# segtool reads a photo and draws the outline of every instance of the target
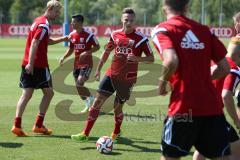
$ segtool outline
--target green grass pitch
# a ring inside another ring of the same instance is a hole
[[[85,160],[137,160],[148,160],[159,159],[160,155],[160,142],[163,119],[167,111],[168,97],[159,97],[156,92],[157,82],[154,78],[158,77],[160,71],[156,66],[159,66],[159,58],[154,50],[156,61],[155,66],[151,69],[150,64],[151,74],[146,76],[147,71],[143,69],[138,75],[143,77],[133,90],[133,96],[132,103],[136,102],[135,106],[127,105],[124,106],[125,119],[122,126],[123,132],[123,136],[120,143],[113,146],[113,152],[108,155],[104,155],[97,152],[95,144],[98,137],[106,135],[110,136],[114,124],[113,113],[109,112],[99,117],[91,133],[90,141],[83,143],[75,142],[70,139],[70,135],[78,133],[81,131],[84,125],[84,119],[87,115],[78,115],[84,106],[84,102],[79,97],[74,90],[74,83],[72,75],[68,69],[68,76],[63,80],[57,76],[53,82],[56,88],[62,88],[61,84],[65,84],[66,93],[61,92],[57,89],[47,114],[45,123],[47,127],[53,129],[53,136],[40,136],[32,133],[31,130],[35,121],[35,118],[38,112],[38,107],[42,94],[40,90],[36,90],[25,111],[23,118],[23,127],[26,132],[30,134],[30,137],[20,138],[16,137],[10,132],[15,114],[15,110],[16,104],[21,94],[21,90],[18,86],[19,81],[21,60],[24,52],[25,43],[25,39],[15,39],[1,38],[0,41],[0,160],[74,160],[78,159]],[[58,45],[50,46],[48,55],[50,67],[52,72],[59,68],[58,64],[58,60],[64,53],[66,48],[59,44]],[[57,104],[64,100],[70,100],[73,102],[69,112],[57,108]],[[92,76],[86,86],[91,88],[93,92],[98,87],[98,82],[93,81],[93,75],[95,71],[93,69]],[[96,57],[99,57],[107,39],[100,39],[101,50],[96,53]],[[110,59],[105,65],[102,71],[102,77],[106,68],[109,66]],[[60,119],[59,114],[67,116],[66,120]],[[192,155],[182,159],[190,160]],[[144,81],[149,83],[141,85]],[[225,39],[225,44],[229,41]]]

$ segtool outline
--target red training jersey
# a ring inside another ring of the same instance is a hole
[[[227,57],[227,60],[229,64],[231,69],[229,74],[227,76],[217,80],[214,80],[213,83],[217,90],[220,98],[221,98],[221,94],[223,89],[229,90],[230,91],[234,93],[240,81],[240,69],[230,57]],[[235,35],[237,36],[231,38],[229,46],[234,45],[240,46],[240,34]],[[234,50],[234,52],[239,52],[234,54],[240,54],[240,52],[240,51]],[[230,48],[230,52],[232,52],[231,50],[231,46]]]
[[[77,69],[84,67],[92,67],[93,65],[92,54],[90,54],[84,57],[80,60],[79,59],[80,54],[84,52],[85,51],[90,50],[92,47],[93,46],[99,45],[99,43],[97,39],[95,38],[94,34],[90,32],[85,29],[83,29],[81,33],[79,33],[76,31],[71,32],[70,35],[70,47],[73,48],[74,48],[75,58],[74,64],[74,68]]]
[[[223,59],[227,52],[223,44],[219,41],[217,37],[212,34],[207,26],[202,25],[184,16],[174,16],[168,20],[157,25],[152,32],[152,36],[154,45],[160,54],[161,55],[165,49],[175,49],[179,60],[178,68],[171,78],[170,82],[173,88],[170,99],[168,114],[169,116],[190,114],[193,116],[207,116],[223,114],[221,102],[217,96],[217,93],[212,83],[210,68],[210,63],[212,59],[216,63]]]
[[[225,77],[215,80],[213,82],[214,85],[217,90],[219,98],[222,100],[222,90],[225,89],[230,91],[234,93],[235,93],[235,91],[240,81],[240,69],[230,57],[227,57],[227,60],[229,64],[231,69],[229,74]],[[224,106],[223,104],[222,102],[222,106]]]
[[[148,40],[148,38],[141,33],[135,30],[131,33],[127,34],[122,29],[118,30],[117,30],[112,33],[108,45],[114,44],[114,54],[111,65],[107,70],[106,73],[107,76],[120,80],[131,83],[135,83],[137,78],[138,62],[134,62],[130,61],[127,60],[127,56],[132,54],[133,55],[140,57],[142,56],[142,51],[147,56],[153,56]]]
[[[34,67],[43,68],[49,67],[48,66],[48,60],[47,55],[48,47],[48,43],[50,31],[50,28],[48,20],[47,20],[46,16],[40,16],[36,18],[31,26],[27,39],[24,56],[22,60],[22,66],[26,66],[29,62],[29,55],[31,44],[33,39],[36,39],[40,41],[40,43],[36,51],[34,61]]]

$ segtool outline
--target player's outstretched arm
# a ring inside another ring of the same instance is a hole
[[[69,36],[62,36],[64,37],[51,38],[53,37],[49,38],[48,43],[49,45],[53,45],[64,41],[68,41],[69,40]]]
[[[59,63],[61,66],[63,64],[64,60],[72,54],[74,50],[75,49],[71,47],[70,46],[66,52],[65,52],[64,56],[60,58]]]

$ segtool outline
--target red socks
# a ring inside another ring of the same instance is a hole
[[[45,114],[41,113],[39,113],[36,118],[36,120],[35,125],[39,128],[41,128],[43,126],[43,122],[44,120]]]
[[[14,126],[17,128],[21,128],[21,126],[22,118],[20,117],[15,117],[14,122]]]
[[[120,133],[120,130],[124,115],[122,111],[120,114],[116,115],[117,114],[114,115],[115,123],[114,132],[112,133],[116,134]]]
[[[90,112],[89,113],[88,118],[85,124],[85,127],[84,132],[86,135],[87,136],[88,136],[97,118],[99,114],[100,110],[100,109],[91,108]]]

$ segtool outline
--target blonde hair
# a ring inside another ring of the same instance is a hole
[[[239,24],[240,20],[240,12],[236,13],[233,17],[234,23],[238,22]]]
[[[63,5],[58,1],[60,0],[50,0],[51,1],[48,1],[47,6],[48,10],[50,8],[63,8]]]

